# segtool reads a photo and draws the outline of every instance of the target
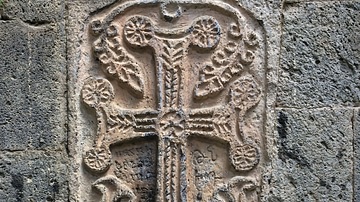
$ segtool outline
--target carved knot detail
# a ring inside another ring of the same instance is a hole
[[[164,135],[169,137],[172,139],[180,139],[177,137],[179,137],[185,128],[185,119],[181,111],[172,111],[165,113],[160,120],[160,126],[161,130]]]

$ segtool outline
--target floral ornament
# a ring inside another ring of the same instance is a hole
[[[106,29],[106,33],[108,37],[113,37],[117,36],[118,32],[118,29],[115,27],[117,26],[111,25]]]
[[[102,39],[101,38],[100,36],[95,42],[94,40],[93,48],[94,52],[96,55],[100,54],[105,51],[106,43],[106,41]]]
[[[236,170],[241,171],[246,171],[250,170],[256,166],[259,162],[259,152],[257,148],[249,144],[243,144],[245,145],[240,145],[232,147],[231,152],[231,161]]]
[[[181,135],[179,133],[183,131],[185,127],[185,120],[181,112],[171,111],[169,112],[164,114],[161,119],[160,122],[160,127],[163,133],[164,132],[167,136],[168,134],[172,134],[176,136],[177,136]]]
[[[243,113],[258,103],[260,99],[261,91],[258,84],[252,76],[246,76],[241,78],[234,82],[230,93],[231,95],[231,100],[235,107],[235,108],[240,109]]]
[[[104,69],[111,75],[116,76],[122,85],[126,86],[129,91],[135,96],[140,98],[143,96],[144,92],[143,74],[141,70],[141,66],[136,62],[134,58],[129,55],[121,45],[121,39],[118,34],[118,29],[115,25],[111,25],[106,28],[106,38],[101,37],[94,42],[94,51],[97,57],[102,64]]]
[[[83,87],[82,90],[82,98],[85,103],[94,108],[96,108],[111,101],[114,97],[114,91],[112,86],[110,82],[105,79],[101,79],[90,78],[85,82]]]
[[[111,163],[111,154],[109,150],[104,147],[99,147],[101,148],[95,148],[91,149],[85,153],[84,158],[83,156],[83,161],[87,169],[88,169],[91,171],[96,173],[100,173],[104,172],[110,167]]]
[[[234,53],[235,52],[236,52],[238,46],[235,42],[231,41],[229,42],[225,45],[225,51],[230,54]]]
[[[218,65],[222,65],[224,66],[230,63],[228,56],[226,55],[225,51],[221,50],[217,50],[213,55],[211,58],[214,63]]]
[[[220,32],[221,32],[219,23],[212,17],[207,16],[199,18],[192,27],[192,40],[193,38],[192,44],[193,44],[201,48],[212,48],[216,46],[219,43],[220,39]]]
[[[247,32],[245,38],[244,42],[249,46],[257,46],[259,42],[258,43],[258,38],[256,34],[254,32],[250,31],[251,32]]]
[[[134,16],[127,21],[124,28],[124,32],[125,38],[130,44],[143,47],[148,45],[149,41],[153,38],[154,34],[154,29],[152,23],[150,19],[146,17]]]
[[[235,23],[231,23],[229,28],[229,32],[228,32],[230,36],[235,37],[233,38],[238,38],[242,36],[242,35],[241,31],[240,26]]]
[[[102,24],[100,20],[97,20],[93,21],[90,25],[90,27],[94,35],[98,35],[101,34],[101,33],[103,30]]]
[[[233,63],[234,57],[234,56],[238,54],[238,46],[235,42],[231,41],[225,45],[223,51],[222,49],[215,51],[211,58],[214,64],[221,66],[225,66],[231,63]]]
[[[254,60],[255,59],[255,55],[252,51],[249,50],[245,51],[245,52],[241,54],[241,61],[242,63],[248,65],[246,64],[251,64]]]

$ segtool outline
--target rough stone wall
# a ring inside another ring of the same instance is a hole
[[[66,39],[65,24],[66,18],[65,2],[49,0],[47,1],[5,1],[0,9],[0,98],[1,102],[0,115],[0,201],[67,201],[69,193],[68,186],[68,178],[71,174],[68,172],[67,133],[67,89]]]
[[[359,201],[359,185],[357,159],[356,154],[359,149],[356,140],[360,134],[356,129],[358,123],[356,119],[358,113],[360,90],[360,56],[359,35],[360,3],[355,1],[287,1],[283,7],[283,21],[281,50],[276,108],[278,117],[276,134],[278,151],[278,158],[274,166],[273,179],[273,200],[298,201]]]
[[[360,2],[356,0],[341,1],[323,0],[238,0],[238,5],[250,13],[261,25],[264,30],[266,46],[266,82],[264,92],[266,120],[263,124],[264,129],[265,151],[261,161],[262,183],[258,201],[360,201],[360,73]],[[84,78],[80,75],[90,69],[87,61],[83,61],[84,40],[90,16],[96,14],[105,15],[103,11],[122,1],[108,0],[104,1],[64,0],[5,0],[0,9],[0,115],[0,201],[84,201],[83,195],[89,196],[93,193],[82,192],[81,187],[93,182],[98,178],[90,175],[83,177],[82,156],[96,130],[96,119],[93,113],[79,101]],[[98,74],[94,67],[89,74]],[[83,126],[79,132],[79,125]]]

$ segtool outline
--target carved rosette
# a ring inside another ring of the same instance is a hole
[[[254,78],[250,76],[245,76],[247,77],[242,77],[234,82],[230,93],[231,97],[231,101],[235,108],[240,110],[243,114],[244,113],[259,102],[261,97],[261,90],[258,85]]]
[[[216,47],[220,40],[220,35],[221,31],[220,26],[216,19],[212,17],[208,17],[204,16],[205,17],[201,17],[194,22],[192,28],[191,36],[192,44],[201,48],[212,48]]]
[[[107,149],[109,148],[101,147],[99,148],[94,148],[86,152],[83,158],[84,159],[84,163],[86,166],[91,172],[100,173],[104,172],[110,167],[111,163],[111,155],[109,150]]]
[[[104,79],[100,79],[90,78],[85,83],[82,90],[82,98],[85,103],[91,107],[95,108],[99,108],[99,107],[108,103],[114,98],[114,91],[112,86],[109,81],[108,81]]]
[[[131,18],[130,18],[125,25],[124,30],[124,35],[127,42],[132,45],[141,47],[148,46],[150,41],[154,36],[154,29],[151,21],[149,18],[140,16],[135,16]]]
[[[252,169],[258,164],[260,159],[259,152],[257,147],[249,144],[243,144],[245,145],[240,145],[232,146],[230,152],[230,156],[231,162],[236,170],[241,171],[248,171]]]
[[[241,10],[221,1],[198,1],[171,1],[164,3],[153,1],[145,1],[120,3],[102,14],[90,17],[88,42],[93,46],[90,51],[95,60],[94,67],[102,69],[104,74],[99,73],[85,80],[81,93],[83,102],[95,110],[97,117],[97,131],[91,147],[83,153],[83,163],[88,173],[100,177],[91,184],[101,193],[102,201],[237,201],[258,201],[261,172],[259,166],[263,160],[263,126],[264,102],[263,91],[265,76],[263,56],[264,43],[260,25],[253,19]],[[154,100],[154,105],[146,105]],[[256,122],[249,117],[257,117]],[[249,130],[249,124],[253,130]]]

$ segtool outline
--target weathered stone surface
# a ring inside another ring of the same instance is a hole
[[[87,14],[92,13],[100,12],[108,7],[110,7],[115,4],[120,2],[116,0],[107,0],[97,1],[79,0],[73,0],[66,3],[73,9],[76,7],[80,10]],[[79,14],[80,13],[77,13],[77,17]],[[71,12],[70,15],[72,15]]]
[[[353,122],[354,132],[354,193],[354,201],[360,201],[360,109],[358,108],[354,110]]]
[[[76,0],[6,0],[0,14],[0,152],[0,201],[118,201],[125,198],[137,201],[270,201],[360,201],[360,113],[358,108],[360,104],[359,1],[307,0],[171,0],[167,1],[145,0],[106,0],[102,1]]]
[[[65,0],[33,0],[29,1],[19,0],[4,0],[3,5],[0,10],[0,20],[2,19],[6,20],[11,19],[18,19],[28,24],[33,25],[42,25],[54,22],[58,22],[63,21],[65,17],[64,13],[65,13]]]
[[[352,127],[353,109],[333,109],[311,110],[304,110],[278,109],[278,115],[277,132],[278,158],[275,162],[272,169],[272,177],[267,180],[271,185],[271,189],[268,201],[283,201],[353,201],[353,132]]]
[[[286,4],[284,8],[284,18],[280,67],[278,88],[279,86],[277,105],[283,107],[293,107],[298,108],[332,106],[359,106],[360,94],[360,49],[359,45],[360,37],[360,2],[348,1],[325,1],[323,2],[310,2],[295,4]]]
[[[27,79],[23,80],[21,79],[27,78],[29,51],[27,45],[27,31],[26,27],[16,24],[19,22],[13,21],[7,21],[5,22],[0,22],[1,31],[0,32],[0,45],[1,47],[0,52],[1,58],[0,63],[0,67],[2,71],[0,75],[0,94],[1,92],[0,101],[1,105],[0,112],[0,144],[2,149],[9,148],[19,149],[20,147],[15,145],[22,145],[27,144],[27,140],[23,140],[29,133],[29,126],[27,125],[29,118],[26,114],[28,114],[29,103],[26,98],[28,91],[28,86],[23,83],[27,83]],[[5,146],[6,143],[9,146]]]
[[[247,1],[169,1],[165,3],[154,1],[124,1],[109,5],[86,16],[78,6],[84,6],[84,11],[89,11],[88,5],[77,0],[68,8],[80,11],[79,16],[84,16],[86,24],[80,29],[75,25],[78,21],[70,20],[69,24],[77,30],[71,39],[76,44],[69,47],[70,59],[76,70],[70,72],[75,85],[72,89],[72,107],[76,118],[72,130],[76,131],[76,136],[71,140],[76,163],[73,168],[75,175],[73,187],[78,194],[72,197],[83,200],[115,200],[129,198],[135,201],[163,201],[260,200],[261,171],[265,156],[264,128],[265,92],[266,45],[274,46],[280,41],[271,34],[266,35],[260,19],[270,16],[264,13],[249,14],[252,10],[244,10],[252,5]],[[275,23],[264,20],[264,24],[278,30]],[[256,4],[255,11],[267,9],[265,5]],[[273,64],[278,58],[270,57],[269,63]],[[272,39],[268,44],[266,39]]]
[[[66,134],[67,110],[67,103],[66,96],[67,92],[66,81],[66,40],[63,24],[45,26],[44,28],[29,31],[29,48],[31,56],[29,66],[29,92],[28,99],[31,101],[29,113],[34,124],[30,130],[30,134],[37,134],[39,138],[39,147],[45,147],[52,150],[60,149],[64,149],[66,145],[67,133]]]
[[[40,149],[48,148],[49,149],[58,149],[65,148],[66,132],[66,63],[65,56],[66,50],[65,43],[64,28],[59,25],[50,25],[38,27],[33,27],[16,20],[11,20],[7,21],[0,21],[1,29],[0,34],[1,39],[0,43],[2,60],[0,62],[0,66],[3,70],[1,76],[1,94],[0,99],[3,104],[0,110],[0,118],[1,122],[0,129],[0,150],[9,150]]]
[[[66,44],[64,10],[64,1],[6,1],[0,11],[0,53],[1,57],[0,66],[2,72],[0,76],[1,80],[0,91],[0,101],[3,105],[0,109],[0,150],[13,150],[40,149],[59,150],[64,149],[67,137],[65,124],[67,119],[66,104]]]
[[[66,65],[66,44],[64,6],[64,1],[6,1],[0,9],[0,67],[1,71],[0,78],[0,151],[0,197],[0,201],[68,201],[69,195],[68,188],[69,173],[67,168],[69,164],[67,160],[66,147],[67,134]]]
[[[67,201],[69,193],[68,190],[68,175],[67,166],[68,162],[64,160],[60,153],[48,152],[50,153],[42,152],[31,152],[23,153],[19,152],[13,153],[2,152],[0,155],[0,201],[12,202],[29,201]]]

